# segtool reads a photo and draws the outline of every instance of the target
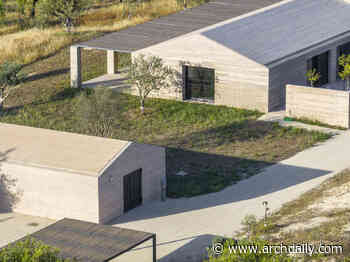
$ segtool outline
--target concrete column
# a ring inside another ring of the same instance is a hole
[[[336,81],[337,79],[337,63],[338,65],[337,56],[337,47],[335,47],[331,49],[329,55],[329,82],[332,83]]]
[[[71,46],[70,49],[70,57],[71,63],[70,67],[71,81],[71,87],[80,88],[81,86],[81,47],[75,46]]]
[[[117,55],[114,51],[110,50],[108,50],[107,53],[107,73],[110,74],[115,74],[116,72],[116,68],[118,63],[117,59]]]

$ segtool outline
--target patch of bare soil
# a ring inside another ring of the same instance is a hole
[[[328,212],[331,210],[341,210],[350,209],[350,182],[349,182],[337,187],[329,189],[331,190],[326,190],[324,193],[323,197],[315,203],[309,206],[309,209],[315,209],[321,212]]]

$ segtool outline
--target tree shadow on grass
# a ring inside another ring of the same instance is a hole
[[[167,193],[168,197],[189,197],[219,191],[230,185],[237,183],[238,181],[258,173],[262,168],[274,164],[270,162],[247,159],[215,154],[211,154],[180,149],[170,148],[166,148],[167,185]],[[175,175],[182,170],[188,174],[184,177]]]
[[[7,159],[7,155],[11,153],[14,149],[11,149],[3,153],[1,151],[0,154],[0,213],[5,213],[12,212],[14,207],[18,202],[20,199],[22,193],[16,188],[17,183],[17,179],[15,179],[11,178],[8,174],[3,173],[1,169],[1,163],[5,162]]]
[[[62,68],[60,69],[54,70],[42,73],[30,75],[23,79],[23,83],[40,80],[41,79],[45,78],[59,75],[68,73],[71,70],[68,68]]]

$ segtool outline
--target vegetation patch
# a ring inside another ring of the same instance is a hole
[[[69,262],[74,260],[63,259],[60,255],[60,253],[58,249],[49,246],[33,238],[26,238],[25,240],[19,241],[14,244],[11,244],[5,248],[0,251],[0,261],[17,262],[33,262],[40,261],[61,262]]]
[[[149,98],[146,102],[144,114],[140,113],[138,97],[114,92],[107,98],[109,106],[100,108],[109,108],[113,113],[112,127],[106,132],[114,138],[135,141],[163,146],[167,148],[168,195],[172,197],[191,196],[218,191],[242,179],[247,178],[259,172],[262,168],[287,158],[294,154],[330,137],[328,134],[289,127],[281,127],[275,123],[270,123],[256,120],[263,114],[259,112],[227,107]],[[5,109],[0,117],[0,121],[10,123],[93,135],[97,135],[93,129],[94,124],[88,121],[90,125],[82,125],[80,99],[82,94],[81,90],[69,88],[69,50],[65,49],[54,55],[44,60],[23,67],[28,77],[11,94],[5,102]],[[94,51],[82,50],[82,77],[84,81],[106,73],[106,53],[102,51]],[[129,62],[129,56],[120,54],[119,67],[127,66]],[[180,171],[187,172],[184,188],[182,178],[174,175]],[[96,116],[96,111],[89,113]],[[108,112],[104,116],[111,116]]]
[[[285,116],[284,121],[293,121],[300,122],[305,124],[318,126],[323,127],[335,129],[342,130],[346,130],[348,129],[343,127],[331,125],[315,120],[311,120],[306,118],[300,118],[286,117]]]
[[[6,61],[16,62],[20,64],[29,64],[51,55],[68,46],[74,43],[86,40],[151,20],[155,18],[177,12],[184,9],[183,1],[171,0],[135,1],[128,1],[121,3],[118,1],[93,1],[92,6],[78,17],[76,25],[68,32],[60,24],[61,17],[57,17],[57,21],[45,22],[43,27],[42,23],[46,18],[38,11],[35,18],[27,17],[27,6],[24,6],[24,14],[18,2],[33,2],[31,1],[21,1],[9,0],[4,2],[6,13],[0,24],[0,64]],[[190,8],[206,2],[203,0],[189,0],[186,5]],[[49,0],[44,0],[43,3],[49,2],[48,9],[55,5],[57,1]],[[26,24],[24,26],[18,21],[22,21]],[[67,1],[58,0],[64,3]]]
[[[349,232],[350,220],[349,222],[350,206],[346,205],[338,209],[338,202],[342,197],[346,198],[349,194],[350,176],[350,170],[345,170],[322,183],[321,185],[305,193],[298,198],[282,206],[280,210],[267,216],[267,218],[260,221],[254,220],[247,228],[247,225],[243,231],[241,236],[246,235],[248,232],[255,237],[263,238],[271,243],[283,243],[287,244],[300,243],[312,243],[317,247],[321,242],[326,245],[342,245],[342,252],[313,257],[314,261],[331,261],[330,258],[336,259],[332,261],[349,261],[350,257]],[[325,198],[329,207],[326,209],[318,208],[322,203]],[[306,262],[311,258],[305,257]],[[334,193],[334,197],[329,195]]]

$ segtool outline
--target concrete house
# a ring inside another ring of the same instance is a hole
[[[86,42],[71,46],[71,80],[73,86],[81,86],[81,75],[80,48],[93,48],[107,50],[108,68],[107,75],[89,81],[88,83],[109,85],[117,88],[120,75],[115,73],[115,52],[127,52],[134,56],[140,54],[159,56],[169,65],[177,69],[183,80],[181,91],[175,88],[154,94],[159,97],[193,101],[198,100],[215,104],[259,110],[265,112],[285,108],[285,84],[308,85],[306,74],[309,69],[315,68],[322,76],[316,85],[321,86],[339,80],[337,76],[338,71],[337,60],[340,54],[350,53],[350,1],[346,0],[215,0],[206,4],[129,28]],[[134,92],[131,86],[129,92]],[[185,64],[179,65],[182,60]]]
[[[165,176],[165,150],[159,147],[131,142],[76,134],[29,127],[6,124],[0,124],[0,151],[3,155],[0,165],[1,174],[5,174],[15,185],[7,192],[0,192],[2,208],[9,208],[16,212],[55,219],[60,219],[65,217],[99,223],[104,223],[143,203],[161,198],[161,181]],[[4,199],[7,199],[13,203],[4,203]],[[12,194],[6,198],[3,193]],[[0,184],[0,188],[7,188]]]

